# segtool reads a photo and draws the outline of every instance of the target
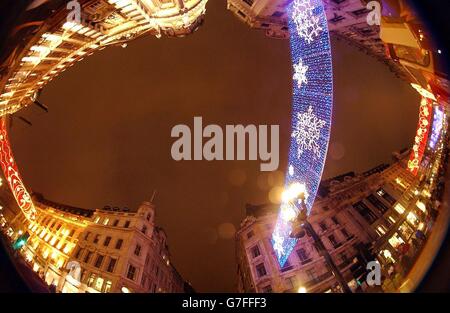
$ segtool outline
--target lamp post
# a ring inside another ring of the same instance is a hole
[[[294,227],[301,229],[295,233],[291,233],[291,237],[300,238],[301,236],[302,230],[309,233],[313,239],[316,247],[319,253],[319,255],[323,256],[328,267],[338,282],[342,289],[346,293],[352,293],[352,292],[332,258],[325,247],[320,237],[309,222],[306,215],[307,210],[305,206],[305,193],[301,191],[295,198],[290,201],[291,205],[296,206],[293,200],[299,200],[300,207],[299,213],[295,222]]]

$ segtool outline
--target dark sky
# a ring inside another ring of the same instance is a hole
[[[142,38],[129,44],[128,48],[108,48],[88,58],[67,71],[46,88],[39,99],[51,109],[48,115],[36,108],[29,108],[19,113],[32,121],[33,126],[29,127],[16,119],[11,135],[16,157],[24,178],[32,190],[42,192],[49,199],[80,207],[95,208],[111,205],[135,208],[156,189],[157,223],[166,229],[173,261],[182,275],[200,292],[233,291],[235,287],[234,232],[243,218],[245,203],[268,203],[271,188],[282,185],[289,141],[291,86],[291,68],[288,42],[266,38],[263,33],[249,28],[227,11],[225,0],[209,1],[205,24],[193,35],[180,39]],[[396,78],[382,64],[351,47],[333,40],[333,60],[335,71],[335,102],[331,145],[325,173],[327,177],[351,170],[361,171],[390,160],[391,151],[411,145],[416,127],[419,99],[411,87]],[[259,172],[259,161],[172,161],[170,150],[174,140],[170,136],[171,127],[181,123],[192,125],[194,116],[202,116],[205,124],[279,124],[281,137],[280,154],[280,171],[269,174]]]

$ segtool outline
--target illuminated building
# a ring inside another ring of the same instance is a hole
[[[70,2],[72,6],[68,6],[68,1],[61,1],[55,9],[55,4],[43,3],[36,10],[40,13],[33,15],[33,9],[29,9],[25,17],[20,22],[29,26],[19,33],[21,37],[17,39],[14,34],[8,38],[9,58],[0,61],[5,70],[0,77],[0,116],[18,111],[23,107],[33,103],[41,89],[57,76],[78,62],[97,51],[110,46],[121,46],[125,47],[127,42],[145,35],[181,37],[190,34],[202,24],[206,8],[207,0],[79,0]],[[42,23],[42,14],[45,15]]]
[[[323,0],[327,17],[329,30],[331,37],[345,42],[368,54],[386,65],[397,76],[402,78],[406,77],[401,66],[388,57],[386,57],[384,44],[380,39],[380,26],[376,25],[369,25],[367,22],[367,16],[370,11],[365,4],[370,1],[352,0]],[[230,11],[234,13],[236,17],[253,28],[265,31],[266,35],[273,38],[282,39],[288,39],[289,35],[288,18],[287,17],[286,6],[289,2],[282,0],[227,0],[227,6]]]
[[[309,221],[321,238],[326,248],[348,284],[354,291],[358,284],[352,268],[360,255],[368,251],[378,260],[383,268],[390,263],[400,262],[402,243],[412,243],[416,229],[423,230],[427,207],[418,193],[419,181],[406,168],[408,151],[401,154],[401,159],[391,165],[382,165],[358,175],[352,172],[322,182]],[[280,267],[275,251],[272,247],[271,236],[277,216],[277,205],[247,206],[247,217],[241,222],[241,227],[236,236],[236,251],[238,271],[238,292],[297,292],[301,291],[314,292],[329,292],[340,291],[337,282],[316,249],[313,239],[307,234],[299,239],[285,264]],[[364,281],[360,281],[364,290],[368,288]]]
[[[170,255],[167,244],[167,237],[163,229],[154,224],[154,206],[148,202],[143,202],[137,211],[107,207],[95,210],[82,209],[60,204],[44,199],[42,195],[34,194],[33,200],[38,212],[36,220],[30,222],[21,212],[13,218],[4,218],[2,209],[1,219],[6,221],[4,227],[11,229],[10,235],[12,242],[20,235],[28,232],[29,238],[20,251],[30,267],[49,285],[54,285],[58,292],[71,293],[92,293],[105,292],[145,293],[184,292],[185,282],[170,261]]]

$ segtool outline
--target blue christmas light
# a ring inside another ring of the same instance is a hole
[[[321,179],[327,153],[331,126],[333,97],[333,78],[331,49],[326,14],[321,0],[294,0],[288,8],[291,50],[294,74],[292,116],[292,138],[289,155],[288,172],[286,176],[286,193],[294,194],[301,192],[306,194],[305,203],[308,215],[313,205]],[[299,212],[296,204],[283,199],[275,228],[272,237],[272,243],[280,265],[283,266],[296,244],[297,239],[291,238],[292,221]]]
[[[433,117],[433,121],[431,135],[429,141],[429,148],[433,150],[435,150],[436,145],[440,137],[443,128],[444,116],[444,112],[439,106],[435,106],[434,108]]]

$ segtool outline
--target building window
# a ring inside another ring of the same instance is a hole
[[[373,213],[365,203],[361,201],[357,202],[358,203],[353,204],[353,206],[358,213],[370,224],[371,224],[377,220],[377,217],[375,213]]]
[[[296,251],[297,255],[299,258],[302,264],[305,264],[311,261],[311,259],[309,259],[309,255],[308,254],[304,248],[301,248]]]
[[[147,230],[147,226],[145,225],[143,225],[142,229],[142,233],[145,234],[146,234]]]
[[[254,0],[242,0],[251,7],[253,4]]]
[[[69,235],[69,237],[73,237],[75,233],[75,229],[72,229]]]
[[[94,221],[94,223],[99,223],[100,219],[100,218],[101,217],[97,216]]]
[[[85,263],[89,263],[90,260],[92,256],[92,252],[91,251],[87,251],[89,252],[85,255],[84,261]]]
[[[111,237],[109,236],[107,236],[104,241],[104,244],[103,244],[106,248],[108,246],[111,240]]]
[[[130,224],[130,221],[127,220],[124,224],[123,228],[124,226],[124,228],[128,228]]]
[[[115,268],[116,262],[117,264],[117,259],[113,258],[110,258],[109,263],[107,269],[108,272],[113,273]]]
[[[249,239],[253,237],[254,236],[254,232],[253,231],[249,231],[247,234],[247,239]]]
[[[151,213],[148,213],[146,218],[148,222],[149,220],[150,222],[151,217]]]
[[[87,232],[84,237],[84,240],[88,241],[86,240],[88,240],[91,233],[92,232]]]
[[[83,249],[82,248],[78,248],[78,249],[75,255],[75,258],[78,259],[81,257]]]
[[[262,277],[266,275],[267,275],[266,269],[264,265],[264,263],[261,263],[256,266],[256,270],[258,275],[258,277]]]
[[[136,256],[140,256],[141,252],[141,247],[138,243],[135,248],[134,253]]]
[[[98,255],[94,266],[98,268],[100,268],[102,264],[104,257],[103,255]]]
[[[96,291],[101,291],[103,286],[104,279],[100,277],[98,277],[95,283],[94,289],[98,290]]]
[[[339,256],[341,260],[342,264],[347,265],[350,263],[348,258],[345,252],[341,252],[339,255]]]
[[[253,248],[252,246],[251,253],[253,258],[255,258],[261,255],[260,254],[259,246],[254,246]]]
[[[336,248],[340,246],[340,245],[337,241],[334,235],[329,235],[331,236],[328,236],[329,241],[330,241],[334,248]]]
[[[119,221],[117,218],[115,221],[114,219],[113,226],[116,227],[117,227],[119,222]]]
[[[269,285],[262,288],[263,293],[272,293],[273,290],[272,289],[271,285]]]
[[[341,224],[339,223],[338,219],[334,216],[331,218],[334,224],[339,225]]]
[[[350,239],[351,235],[349,235],[349,234],[345,228],[343,228],[340,230],[343,235],[346,239]]]
[[[316,272],[314,268],[306,270],[306,273],[309,279],[312,280],[316,280],[317,277]]]
[[[123,243],[123,239],[118,239],[116,243],[116,244],[115,248],[117,249],[121,249]]]
[[[290,277],[286,278],[286,281],[285,279],[287,289],[294,289],[295,285],[296,285],[296,281],[295,276]]]
[[[95,236],[93,242],[95,244],[97,244],[99,241],[100,235],[98,234],[96,235]]]
[[[108,225],[109,221],[109,218],[105,218],[103,222],[103,225],[106,225],[104,226]]]
[[[96,274],[92,273],[89,276],[87,283],[88,288],[89,287],[92,287],[94,284],[94,282],[96,278]]]
[[[130,264],[128,268],[127,277],[127,278],[131,280],[135,280],[136,273],[137,271],[136,267]]]
[[[107,293],[109,293],[111,290],[112,286],[112,282],[110,281],[106,281],[105,286],[104,292]]]
[[[367,198],[368,201],[375,207],[376,207],[378,211],[382,214],[384,214],[389,208],[380,200],[375,196],[373,195],[369,195]]]
[[[327,229],[326,223],[323,221],[322,220],[319,224],[319,228],[320,227],[322,231],[326,231]]]

